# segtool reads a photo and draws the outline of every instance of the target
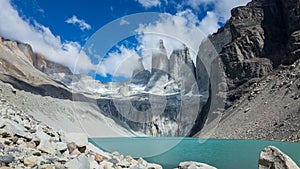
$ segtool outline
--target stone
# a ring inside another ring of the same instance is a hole
[[[55,169],[55,167],[53,165],[49,164],[46,164],[42,165],[38,168],[41,169]]]
[[[91,161],[90,164],[90,168],[93,169],[100,169],[100,165],[95,161]]]
[[[104,166],[102,167],[105,169],[112,169],[113,165],[113,163],[105,161],[104,161],[100,164]]]
[[[181,162],[178,167],[180,169],[217,169],[217,168],[204,163],[201,163],[192,161],[188,161],[186,162]]]
[[[126,161],[127,161],[131,164],[138,164],[138,162],[130,156],[127,156],[125,157]]]
[[[39,150],[46,153],[54,155],[56,152],[55,148],[52,143],[47,140],[41,140],[41,142],[37,148],[39,149],[37,150]]]
[[[273,146],[268,146],[268,147],[262,150],[258,163],[258,168],[261,169],[271,169],[269,168],[276,169],[299,169],[299,168],[295,162],[292,159],[277,148]]]
[[[130,169],[147,169],[147,167],[139,163],[138,164],[130,166]]]
[[[103,160],[103,156],[97,153],[95,156],[95,161],[98,161],[96,162],[101,163]]]
[[[87,149],[100,155],[104,158],[106,159],[110,159],[111,157],[110,158],[109,153],[105,152],[98,148],[93,145],[94,144],[88,143],[87,148]]]
[[[31,157],[26,157],[24,160],[24,164],[29,167],[33,167],[33,166],[37,165],[37,158],[33,156],[29,156]]]
[[[68,148],[66,143],[62,142],[58,142],[54,144],[56,145],[55,146],[58,151],[63,152],[67,150]]]
[[[87,157],[84,155],[82,154],[77,157],[69,161],[65,164],[65,167],[69,169],[88,169],[90,168],[90,164]]]
[[[1,156],[0,159],[0,163],[2,163],[6,165],[11,163],[15,161],[15,157],[12,155],[3,155],[5,156]]]
[[[0,122],[0,126],[4,126],[3,130],[9,132],[7,133],[12,133],[13,135],[17,135],[21,137],[26,137],[27,135],[25,131],[25,128],[21,125],[14,121],[6,119],[1,119]]]
[[[45,133],[41,132],[39,132],[43,134],[37,136],[40,138],[40,142],[37,148],[39,149],[37,150],[39,150],[46,153],[54,155],[56,152],[54,145],[50,142],[50,138]]]
[[[72,156],[76,155],[80,155],[81,153],[77,148],[73,150],[70,154]]]
[[[147,168],[150,169],[162,169],[164,168],[160,165],[152,163],[148,163]]]
[[[27,142],[26,145],[27,148],[35,148],[36,146],[37,145],[33,142]]]
[[[69,152],[70,153],[74,151],[76,148],[77,150],[77,145],[73,142],[71,142],[67,144],[67,148]]]
[[[130,164],[127,160],[122,160],[118,162],[117,165],[118,166],[122,167],[123,168],[127,168],[131,165]]]
[[[147,166],[148,162],[147,164],[147,160],[146,162],[143,158],[139,158],[137,161],[139,162],[137,163],[144,165],[142,166]]]

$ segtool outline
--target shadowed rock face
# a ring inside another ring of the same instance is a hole
[[[201,130],[198,136],[203,137],[207,137],[245,139],[261,139],[284,140],[293,141],[298,140],[297,135],[292,128],[299,125],[299,118],[290,118],[298,116],[300,108],[298,102],[299,89],[297,86],[300,80],[294,75],[298,74],[300,54],[299,52],[300,36],[300,0],[294,0],[287,1],[283,0],[254,0],[245,6],[236,8],[231,11],[232,16],[223,28],[218,30],[218,32],[208,37],[208,40],[201,44],[197,60],[202,59],[204,64],[209,63],[215,56],[219,57],[222,63],[221,67],[225,75],[227,89],[225,101],[225,110],[221,111],[223,116],[211,127],[206,125],[210,118],[205,116],[200,116],[197,121],[204,123],[204,128],[198,127],[198,131]],[[210,93],[211,106],[205,105],[202,114],[208,114],[217,110],[212,107],[217,97],[213,93],[215,89],[220,89],[221,83],[214,82],[217,78],[213,78],[211,67],[206,67],[210,74],[211,94]],[[197,76],[199,86],[203,85],[201,82],[203,67],[201,69],[201,62],[197,62]],[[215,52],[207,50],[210,46],[215,47]],[[279,121],[284,124],[278,126]]]
[[[201,44],[197,60],[197,76],[199,86],[203,86],[202,81],[203,68],[201,61],[206,65],[210,65],[211,61],[215,56],[219,56],[224,66],[223,68],[227,77],[227,83],[229,91],[231,91],[228,97],[230,99],[226,106],[230,106],[232,101],[240,97],[234,89],[254,78],[259,78],[268,74],[278,67],[281,64],[291,64],[300,58],[299,47],[300,34],[299,32],[300,26],[299,21],[300,15],[299,8],[299,1],[293,0],[288,1],[282,0],[254,0],[247,5],[247,6],[235,8],[230,12],[232,16],[223,28],[219,30],[216,34],[209,36],[207,41],[205,41]],[[205,68],[210,72],[210,67]],[[209,50],[213,47],[216,50]]]
[[[226,74],[229,90],[234,90],[239,86],[252,79],[262,77],[268,74],[275,69],[281,64],[290,64],[300,58],[299,47],[299,43],[300,35],[299,31],[300,27],[299,21],[300,13],[299,11],[300,1],[269,0],[254,0],[247,5],[247,6],[235,8],[230,12],[232,16],[227,23],[224,28],[220,29],[217,33],[209,37],[217,52],[220,52],[219,55],[224,65],[224,70]],[[232,102],[237,96],[229,96]],[[220,37],[224,39],[221,43],[216,41],[221,38],[217,38]],[[200,68],[197,65],[198,73]]]

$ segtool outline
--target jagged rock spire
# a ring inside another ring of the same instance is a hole
[[[164,43],[162,39],[160,39],[159,42],[159,48],[160,52],[165,53],[166,53],[166,49],[164,45]]]

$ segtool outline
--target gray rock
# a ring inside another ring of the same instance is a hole
[[[2,163],[6,165],[11,163],[15,161],[15,157],[12,155],[3,155],[5,156],[1,156],[0,159],[0,163]]]
[[[28,157],[27,156],[24,160],[24,164],[29,167],[33,167],[33,166],[37,165],[38,160],[37,159],[36,157],[32,156]]]
[[[90,168],[93,169],[100,169],[100,165],[95,161],[91,161],[90,164]]]
[[[147,161],[146,161],[142,158],[140,158],[136,161],[138,161],[138,163],[144,165],[142,166],[147,166],[148,165]]]
[[[269,168],[276,169],[299,169],[299,168],[295,162],[288,156],[282,152],[277,148],[273,146],[270,146],[262,150],[258,163],[258,168],[261,169],[271,169]]]
[[[13,134],[13,135],[17,135],[23,137],[29,136],[28,135],[25,131],[26,129],[21,125],[14,121],[7,119],[0,119],[0,126],[4,126],[3,130]]]
[[[67,150],[67,144],[63,142],[59,142],[55,143],[55,146],[57,150],[63,152]]]
[[[130,163],[126,160],[122,160],[118,162],[117,165],[118,166],[122,167],[123,168],[131,166],[130,165]]]
[[[113,167],[113,163],[107,162],[108,161],[103,161],[101,164],[101,166],[105,169],[111,169]]]
[[[69,152],[70,153],[74,151],[76,148],[77,150],[77,145],[73,142],[71,142],[67,144],[67,148]]]
[[[180,169],[218,169],[215,167],[211,166],[207,164],[196,162],[192,161],[189,161],[185,162],[181,162],[178,167]]]
[[[38,131],[36,134],[36,136],[40,141],[39,145],[37,147],[40,151],[50,154],[54,155],[56,152],[55,147],[51,141],[50,140],[51,137],[43,132],[42,131]]]
[[[86,156],[82,154],[83,155],[80,155],[77,157],[69,161],[65,164],[65,167],[69,169],[88,169],[90,168],[90,164],[87,157]]]
[[[138,164],[130,166],[130,169],[147,169],[147,167],[139,163]]]
[[[152,163],[148,163],[147,168],[150,169],[163,169],[161,165],[156,164]]]

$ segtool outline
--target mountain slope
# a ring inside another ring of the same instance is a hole
[[[1,38],[0,39],[0,94],[11,103],[37,119],[55,128],[64,130],[70,132],[86,132],[91,136],[130,136],[134,134],[127,128],[118,123],[103,115],[103,111],[98,108],[96,99],[84,94],[85,89],[79,93],[75,93],[69,86],[73,82],[79,82],[74,84],[75,88],[81,85],[80,78],[91,80],[84,75],[73,75],[67,67],[50,61],[43,56],[33,52],[30,45]],[[103,129],[101,130],[94,130],[96,129]],[[88,81],[92,84],[95,83]],[[64,85],[62,82],[66,82]]]
[[[231,11],[232,16],[224,27],[215,34],[208,38],[215,47],[222,62],[227,84],[227,99],[224,99],[225,103],[225,109],[222,113],[221,119],[216,119],[212,126],[206,125],[195,137],[208,137],[246,139],[264,139],[287,140],[292,141],[299,140],[299,115],[300,111],[299,88],[299,63],[300,55],[299,51],[300,47],[300,1],[296,0],[287,1],[281,0],[254,0],[245,6],[236,8]],[[204,42],[199,49],[208,44]],[[224,40],[218,43],[218,39]],[[217,110],[205,110],[208,112]]]

